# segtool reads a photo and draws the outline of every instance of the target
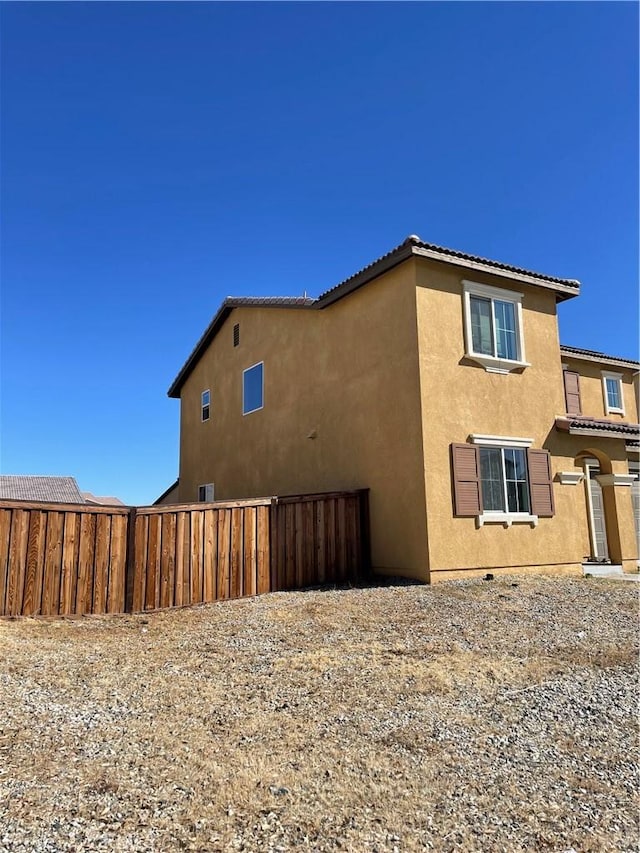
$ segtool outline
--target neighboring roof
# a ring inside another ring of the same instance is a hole
[[[113,506],[126,506],[119,498],[111,496],[96,496],[89,492],[81,492],[82,496],[85,502],[89,504]]]
[[[178,487],[179,483],[179,477],[154,501],[152,505],[157,505],[166,497],[176,488]]]
[[[637,369],[640,367],[640,362],[626,358],[608,355],[597,351],[561,345],[560,348],[561,354],[580,360],[599,362],[605,363],[609,365]]]
[[[227,297],[223,302],[189,356],[168,390],[168,397],[177,398],[184,383],[233,309],[237,307],[259,307],[323,309],[411,257],[418,256],[482,272],[515,278],[520,281],[556,291],[558,301],[578,296],[580,284],[578,280],[555,277],[424,242],[417,235],[410,235],[399,245],[361,270],[325,292],[317,299],[302,297]]]
[[[616,438],[625,437],[632,437],[636,439],[640,436],[640,425],[631,423],[610,421],[585,417],[556,417],[555,424],[557,429],[570,434],[597,435]]]
[[[0,499],[9,500],[22,500],[46,502],[78,503],[83,504],[84,500],[75,479],[70,477],[17,475],[0,475]]]

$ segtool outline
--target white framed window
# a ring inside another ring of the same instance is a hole
[[[202,392],[201,397],[201,421],[204,422],[210,420],[210,390],[207,389]]]
[[[604,371],[602,373],[603,392],[605,408],[605,414],[611,413],[624,414],[624,407],[622,383],[622,374]]]
[[[484,512],[495,512],[515,514],[529,514],[530,510],[529,487],[528,483],[526,450],[522,448],[480,446],[480,474]]]
[[[214,492],[215,492],[213,482],[208,484],[203,484],[198,487],[198,502],[214,502]]]
[[[480,364],[489,372],[508,373],[515,369],[529,366],[525,359],[522,317],[522,306],[523,294],[468,281],[463,281],[464,324],[466,356]]]
[[[264,362],[259,362],[244,370],[243,373],[243,416],[264,408]]]
[[[488,523],[502,523],[509,526],[515,522],[523,522],[537,526],[539,517],[532,512],[532,504],[527,450],[533,443],[533,439],[473,434],[469,438],[473,444],[478,445],[480,486],[482,498],[482,512],[478,519],[478,526]]]

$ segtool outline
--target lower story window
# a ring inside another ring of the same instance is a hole
[[[214,483],[206,484],[198,486],[198,501],[203,502],[214,502]]]
[[[451,444],[452,477],[454,512],[457,517],[475,517],[478,528],[487,523],[502,523],[509,527],[513,523],[529,523],[536,526],[540,517],[552,517],[555,513],[553,487],[553,473],[550,453],[546,449],[532,449],[533,439],[479,434],[470,434],[468,443]]]
[[[526,450],[519,448],[480,447],[480,475],[484,512],[530,513],[530,506]]]

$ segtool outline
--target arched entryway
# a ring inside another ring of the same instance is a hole
[[[612,474],[611,459],[600,450],[587,449],[580,452],[576,458],[576,465],[583,468],[585,474],[584,482],[591,553],[591,559],[599,561],[608,561],[614,564],[621,564],[622,552],[619,531],[615,491],[608,475]]]

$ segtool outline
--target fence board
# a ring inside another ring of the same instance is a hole
[[[0,511],[0,614],[6,613],[6,600],[8,581],[10,532],[11,528],[12,510],[8,508],[2,508]]]
[[[72,614],[75,599],[74,580],[77,584],[77,538],[76,531],[79,527],[78,514],[69,512],[64,514],[64,521],[62,555],[62,574],[60,588],[59,614]]]
[[[295,506],[293,503],[284,506],[285,520],[285,580],[283,589],[290,589],[295,587],[296,570],[295,565]]]
[[[335,583],[337,579],[337,554],[336,541],[337,537],[336,516],[336,501],[333,497],[325,501],[326,514],[326,535],[328,547],[327,554],[327,575],[326,580],[330,583]]]
[[[338,498],[336,503],[337,539],[337,568],[336,579],[338,583],[344,582],[347,572],[347,557],[346,534],[346,498]]]
[[[346,558],[345,575],[346,579],[356,579],[359,573],[360,563],[358,559],[357,547],[358,541],[358,500],[354,497],[348,497],[345,499],[346,507]],[[355,577],[353,577],[353,568],[356,567]]]
[[[183,560],[182,604],[185,605],[191,604],[191,587],[192,557],[190,544],[191,542],[191,513],[185,513],[182,544]]]
[[[148,527],[149,521],[148,517],[137,514],[135,520],[135,529],[133,549],[134,549],[134,569],[133,602],[132,606],[134,611],[140,611],[144,609],[146,598],[146,588],[147,574],[146,570],[147,562],[148,532]]]
[[[316,513],[315,520],[316,524],[315,537],[316,554],[317,580],[317,584],[324,584],[326,580],[326,545],[325,510],[326,502],[323,500],[318,500],[316,504]]]
[[[128,517],[116,515],[111,518],[111,540],[107,612],[112,613],[123,612],[125,609],[126,557]]]
[[[204,553],[203,557],[204,569],[204,579],[203,600],[210,603],[216,599],[217,585],[217,544],[218,510],[205,510],[204,515]]]
[[[185,530],[185,512],[178,512],[176,516],[176,552],[175,573],[174,602],[176,606],[181,606],[183,603],[184,566],[185,566],[184,542]]]
[[[96,540],[94,566],[93,613],[101,614],[105,612],[106,606],[108,582],[108,576],[111,530],[111,518],[106,515],[96,516]]]
[[[175,556],[176,541],[175,536],[175,514],[172,512],[161,515],[161,550],[160,573],[160,607],[166,608],[174,605]]]
[[[230,597],[235,598],[242,597],[243,593],[243,516],[244,510],[239,508],[232,508],[231,514],[230,585]]]
[[[160,569],[161,531],[161,519],[160,515],[149,516],[148,525],[147,563],[146,572],[147,576],[146,581],[145,609],[154,609],[159,607]]]
[[[43,578],[42,585],[42,602],[41,611],[42,615],[57,615],[59,606],[62,548],[62,542],[64,519],[64,514],[57,512],[50,512],[47,519],[46,530],[46,537]]]
[[[257,590],[257,575],[256,538],[256,509],[252,507],[247,507],[244,512],[244,544],[243,583],[243,594],[246,596],[252,596],[256,594]]]
[[[257,509],[257,593],[264,593],[270,591],[270,545],[269,534],[270,526],[269,522],[270,506],[259,506]]]
[[[316,582],[317,574],[315,548],[315,526],[314,519],[317,502],[302,502],[303,542],[304,563],[302,577],[302,586],[312,585]]]
[[[224,599],[230,597],[230,551],[231,529],[231,509],[222,509],[219,511],[218,528],[218,590],[217,599]]]
[[[30,513],[24,510],[18,509],[13,512],[11,524],[9,552],[9,579],[7,593],[7,612],[11,615],[19,615],[22,610],[27,551]]]
[[[29,534],[28,538],[26,572],[22,608],[22,615],[35,615],[41,613],[42,593],[42,583],[44,563],[47,514],[35,511],[31,511],[30,515]]]
[[[273,590],[283,590],[287,588],[287,545],[286,522],[286,507],[276,504],[272,507],[272,511],[276,518],[275,526],[277,530],[277,537],[275,545],[276,549],[276,578]]]
[[[203,599],[203,512],[199,511],[195,511],[191,513],[191,548],[192,566],[191,589],[191,604],[200,603]]]
[[[76,598],[74,612],[80,614],[86,612],[87,589],[92,596],[93,558],[95,527],[95,516],[88,514],[82,514],[80,521],[80,526],[78,564],[78,576],[76,588]]]

